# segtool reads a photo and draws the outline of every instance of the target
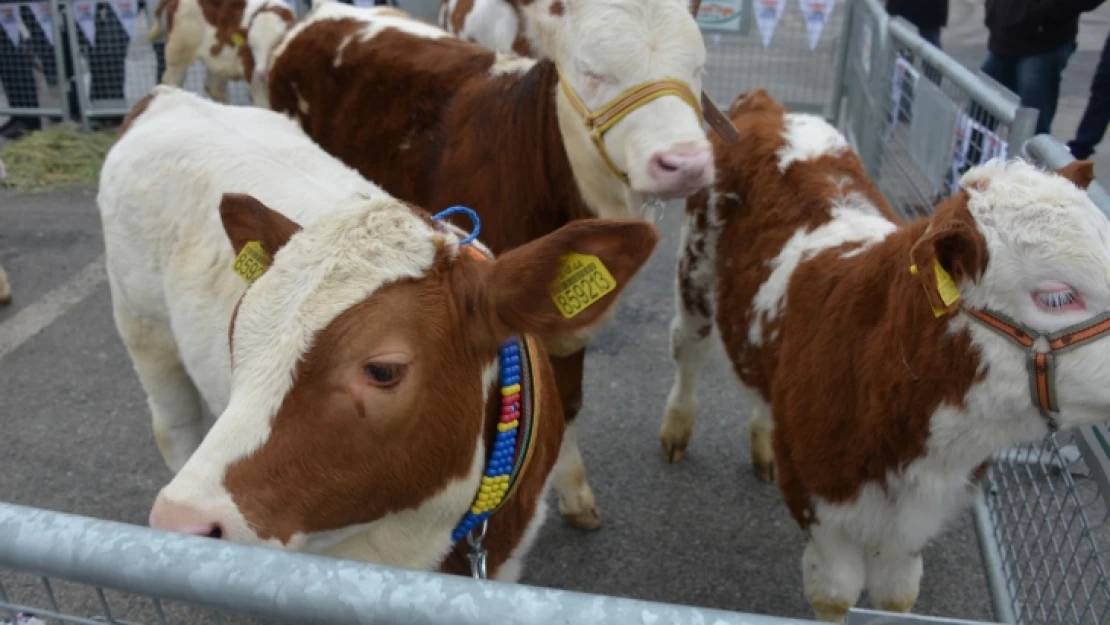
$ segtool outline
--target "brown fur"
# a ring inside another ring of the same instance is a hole
[[[482,414],[482,391],[478,377],[458,375],[464,371],[476,372],[496,358],[500,344],[520,327],[540,337],[592,321],[618,298],[623,286],[570,322],[557,312],[545,288],[556,276],[561,256],[570,251],[599,255],[621,285],[626,285],[651,254],[660,235],[652,225],[636,220],[596,220],[590,219],[510,251],[495,261],[480,260],[464,252],[454,259],[442,251],[431,270],[420,279],[391,283],[346,311],[315,336],[312,346],[298,363],[293,387],[275,415],[268,440],[257,452],[227,468],[224,484],[242,513],[261,538],[288,541],[296,532],[317,532],[374,521],[389,513],[415,508],[470,470],[480,433],[491,448],[500,411],[499,390],[494,383],[483,419],[458,419],[459,414]],[[533,455],[516,492],[488,522],[488,572],[493,577],[516,549],[534,517],[548,477],[556,462],[565,426],[554,371],[539,341],[533,354],[540,381],[540,416]],[[251,197],[226,193],[219,212],[234,250],[256,239],[273,256],[301,227]],[[388,394],[363,392],[368,382],[356,374],[385,336],[403,336],[416,353],[404,375],[414,377]],[[447,573],[469,574],[465,541],[455,546],[439,568]]]
[[[296,116],[307,133],[322,147],[394,195],[435,212],[460,203],[475,210],[481,218],[483,242],[498,254],[536,239],[590,213],[578,191],[560,135],[555,110],[556,69],[550,60],[541,60],[524,75],[487,76],[495,54],[476,45],[454,38],[425,40],[386,30],[367,43],[346,45],[338,68],[333,63],[339,41],[364,25],[354,20],[330,20],[307,27],[270,68],[269,85],[273,110]],[[575,418],[581,399],[581,379],[574,386],[559,385],[568,420]],[[298,97],[307,102],[307,113],[299,110]]]
[[[245,29],[240,26],[246,6],[246,0],[199,0],[199,4],[206,21],[217,30],[216,41],[210,50],[211,55],[216,55],[226,46],[237,47],[244,70],[244,76],[249,78],[253,72],[255,61],[248,45],[236,46],[232,38],[237,34],[246,37],[249,26]],[[172,32],[175,16],[180,0],[160,0],[154,12],[155,19],[159,19],[164,11],[166,14],[166,35]],[[264,12],[271,12],[277,14],[288,24],[293,24],[296,20],[295,16],[287,7],[263,7],[251,19]]]
[[[117,130],[117,137],[121,137],[129,130],[136,119],[144,113],[156,95],[155,93],[149,92],[140,98],[132,107]]]
[[[923,454],[931,415],[942,402],[958,406],[977,379],[979,359],[966,332],[947,336],[947,318],[935,319],[920,280],[910,275],[911,250],[919,263],[930,263],[935,255],[956,278],[978,278],[986,264],[986,243],[970,223],[964,195],[957,195],[940,206],[932,219],[907,224],[860,256],[838,258],[859,244],[849,244],[825,251],[799,265],[788,284],[785,307],[773,322],[763,324],[763,345],[754,347],[748,341],[754,295],[772,272],[766,261],[776,257],[798,228],[812,229],[831,220],[830,199],[839,193],[855,192],[865,196],[890,221],[900,222],[851,152],[794,164],[783,174],[778,171],[776,151],[782,146],[784,108],[760,89],[740,96],[729,112],[743,140],[730,147],[711,134],[718,169],[716,218],[720,225],[716,254],[716,323],[737,376],[772,407],[774,426],[773,444],[779,485],[794,518],[805,529],[813,520],[812,495],[834,503],[853,500],[866,482],[884,483],[886,475]],[[700,297],[689,280],[682,285],[684,306],[700,310]],[[708,193],[690,198],[687,213],[705,215]],[[697,263],[699,254],[689,250],[689,263]],[[844,180],[839,192],[829,177]]]

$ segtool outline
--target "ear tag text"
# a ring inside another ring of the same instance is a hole
[[[607,294],[615,290],[618,284],[598,256],[570,253],[562,256],[559,273],[552,285],[551,297],[564,318],[570,319],[594,304]]]
[[[268,269],[272,262],[270,255],[263,249],[259,241],[249,241],[242,249],[237,256],[233,264],[233,271],[249,283],[252,283]]]

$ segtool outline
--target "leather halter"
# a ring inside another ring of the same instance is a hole
[[[626,90],[593,112],[589,110],[561,71],[557,66],[560,85],[572,107],[583,122],[595,147],[610,170],[628,186],[630,182],[628,176],[619,169],[608,154],[603,141],[604,134],[625,117],[638,108],[656,99],[666,96],[675,96],[680,98],[696,111],[699,123],[704,122],[704,114],[698,98],[686,84],[674,79],[666,79],[641,83]]]
[[[1051,432],[1059,431],[1059,425],[1053,413],[1059,412],[1055,379],[1056,355],[1110,334],[1110,311],[1085,322],[1073,325],[1051,334],[1041,334],[998,312],[973,308],[960,303],[960,308],[974,319],[1024,348],[1028,349],[1028,367],[1032,401],[1046,421]]]

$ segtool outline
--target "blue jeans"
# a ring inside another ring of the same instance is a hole
[[[1077,46],[1076,42],[1070,42],[1055,50],[1037,55],[1018,57],[1003,57],[989,52],[981,68],[983,72],[1018,95],[1022,105],[1039,111],[1035,133],[1040,134],[1048,134],[1056,111],[1062,74]]]
[[[1108,34],[1090,88],[1090,96],[1084,113],[1079,124],[1075,138],[1067,145],[1076,159],[1086,159],[1092,155],[1096,146],[1101,142],[1110,123],[1110,34]]]

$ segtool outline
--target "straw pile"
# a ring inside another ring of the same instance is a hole
[[[26,135],[18,141],[9,142],[0,147],[0,159],[6,167],[6,176],[0,185],[24,192],[38,192],[75,183],[96,183],[105,155],[116,139],[114,131],[85,132],[71,123],[62,123]]]

